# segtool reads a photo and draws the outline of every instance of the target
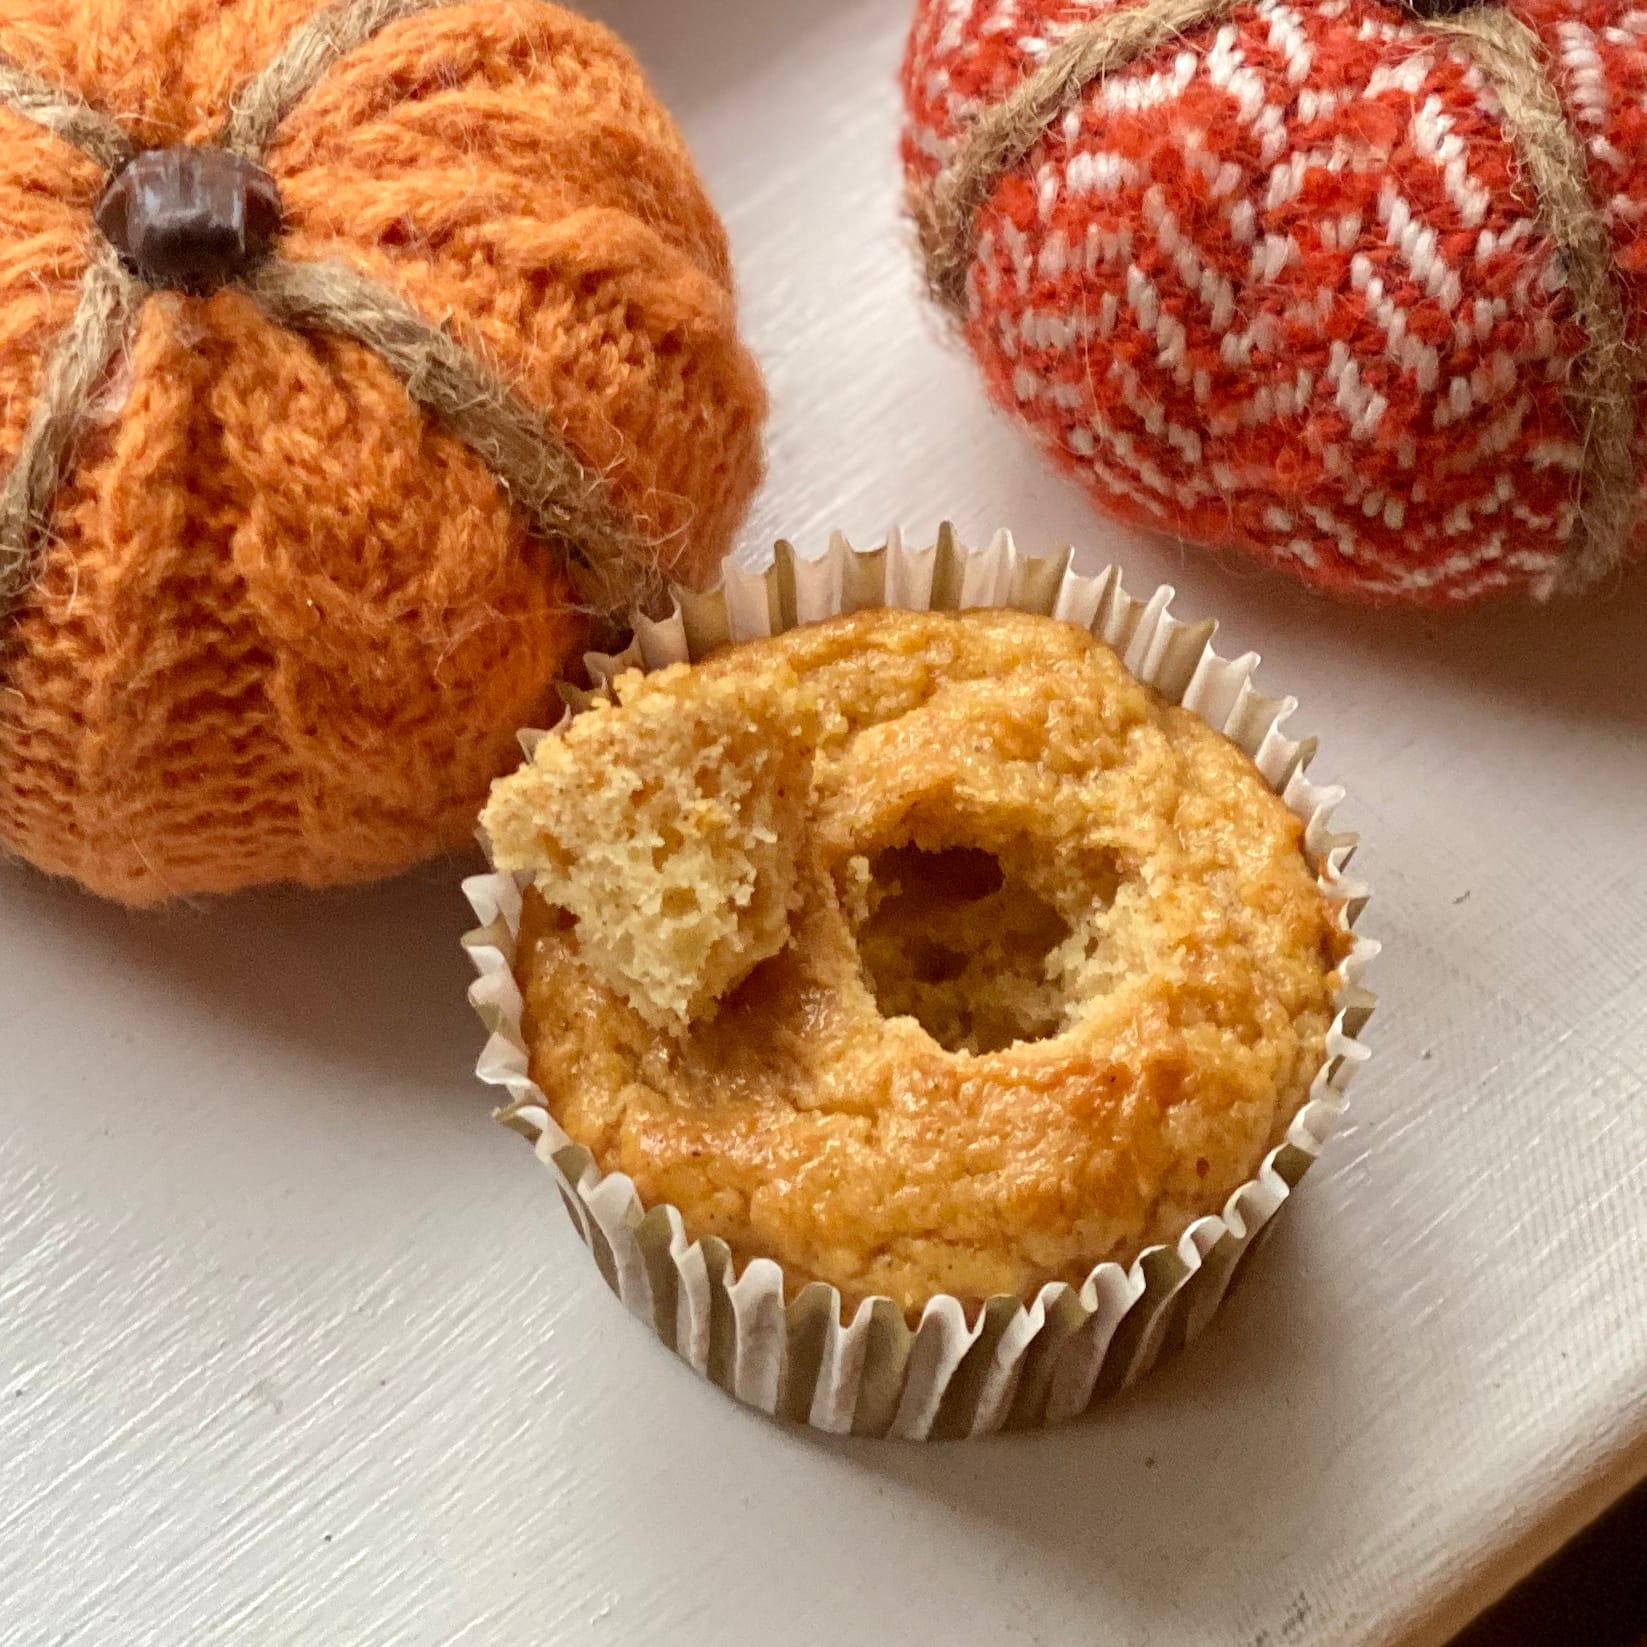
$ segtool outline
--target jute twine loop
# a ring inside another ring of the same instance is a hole
[[[972,257],[974,216],[999,181],[1029,152],[1049,125],[1086,87],[1190,29],[1223,16],[1237,0],[1146,0],[1107,13],[1073,33],[1047,53],[1040,67],[998,103],[981,112],[967,128],[960,149],[914,210],[930,289],[939,302],[955,313],[964,307],[966,273]]]
[[[100,382],[123,344],[147,290],[124,267],[110,246],[99,250],[83,279],[75,315],[53,348],[17,456],[0,493],[0,618],[6,615],[33,577],[35,550],[77,434]]]
[[[0,54],[0,105],[52,132],[76,146],[109,171],[117,171],[132,158],[136,147],[116,121],[89,106],[77,93],[53,86]]]
[[[236,94],[219,140],[220,146],[247,159],[261,162],[282,122],[341,57],[365,44],[388,25],[423,12],[453,4],[459,0],[339,0],[296,29],[272,60]]]
[[[1569,390],[1583,433],[1579,520],[1551,592],[1578,592],[1616,571],[1625,558],[1639,512],[1636,454],[1637,407],[1643,384],[1643,361],[1628,337],[1624,304],[1615,270],[1611,233],[1592,199],[1583,147],[1569,124],[1552,83],[1543,46],[1527,25],[1500,6],[1482,6],[1430,22],[1430,30],[1463,49],[1494,91],[1533,188],[1540,223],[1558,247],[1567,274],[1572,305],[1588,341]]]
[[[560,550],[580,570],[580,593],[602,610],[615,610],[633,594],[643,569],[635,564],[634,530],[611,508],[603,491],[538,412],[446,331],[432,327],[391,289],[338,263],[274,258],[256,267],[242,283],[272,318],[292,330],[335,333],[366,345],[395,371],[413,399],[462,432],[465,442],[484,462],[541,539]]]
[[[1578,592],[1615,572],[1624,560],[1639,512],[1635,433],[1645,374],[1639,349],[1630,343],[1610,232],[1591,195],[1583,147],[1569,125],[1549,73],[1547,54],[1531,29],[1497,4],[1480,4],[1448,16],[1426,15],[1425,28],[1471,60],[1502,106],[1504,125],[1528,173],[1540,226],[1560,252],[1575,313],[1587,337],[1570,390],[1583,437],[1577,524],[1555,578],[1542,594]],[[1048,52],[1037,70],[967,126],[956,153],[924,194],[910,202],[933,298],[958,318],[965,314],[967,274],[973,258],[976,214],[1003,177],[1026,156],[1054,120],[1091,84],[1198,26],[1223,19],[1237,0],[1145,0],[1094,18]]]
[[[392,288],[339,264],[271,256],[236,281],[279,324],[293,330],[334,334],[367,346],[399,376],[411,397],[432,412],[484,462],[538,537],[565,562],[580,601],[599,614],[612,615],[661,584],[656,548],[615,505],[600,477],[586,469],[558,431],[493,368],[444,329],[427,321]],[[51,349],[39,394],[0,496],[0,622],[10,614],[34,578],[54,499],[99,384],[127,344],[149,289],[98,235],[74,315]],[[272,61],[235,96],[219,144],[244,158],[260,162],[285,118],[339,59],[394,22],[459,0],[341,0],[296,29]],[[114,174],[132,159],[137,147],[117,125],[71,92],[57,90],[0,56],[0,103],[72,143]]]

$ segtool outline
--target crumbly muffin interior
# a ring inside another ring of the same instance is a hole
[[[981,847],[955,847],[935,852],[910,845],[887,848],[872,861],[857,857],[848,863],[848,880],[864,886],[862,904],[850,909],[863,976],[883,1017],[911,1017],[946,1050],[984,1053],[1054,1035],[1064,1026],[1073,1003],[1062,976],[1059,951],[1070,935],[1069,925],[1050,904]]]
[[[702,898],[735,911],[699,949],[714,966],[695,995],[678,955],[641,973],[639,919],[611,906],[612,886],[651,886],[659,840],[684,848],[643,805],[646,859],[598,896],[543,874],[525,900],[516,957],[531,1071],[559,1125],[607,1170],[628,1173],[645,1204],[673,1203],[693,1235],[723,1238],[737,1259],[776,1258],[793,1288],[818,1279],[838,1287],[847,1306],[884,1293],[914,1318],[936,1292],[971,1302],[1084,1278],[1103,1259],[1125,1263],[1223,1204],[1283,1136],[1322,1063],[1345,934],[1301,850],[1301,827],[1242,752],[1191,714],[1160,702],[1084,630],[997,610],[962,614],[866,612],[728,649],[662,684],[659,713],[681,724],[667,764],[684,770],[713,745],[715,766],[752,772],[758,745],[800,744],[809,781],[781,785],[792,806],[762,814],[792,855],[681,858],[702,891],[770,873],[785,892],[786,927],[751,916],[761,898]],[[566,804],[552,836],[571,841],[575,823],[631,864],[634,809]],[[572,721],[563,741],[617,737],[622,718],[600,710]],[[668,985],[667,1035],[646,992]],[[701,784],[687,797],[663,785],[676,826]],[[609,929],[636,933],[615,962]],[[730,727],[740,711],[751,722],[748,745]]]
[[[685,665],[647,677],[635,671],[618,679],[613,700],[601,701],[540,742],[529,764],[495,785],[481,820],[498,867],[534,871],[537,892],[572,916],[583,962],[653,1026],[678,1034],[704,1015],[758,963],[779,951],[787,940],[809,782],[810,758],[793,675],[748,692],[729,680],[692,685]]]

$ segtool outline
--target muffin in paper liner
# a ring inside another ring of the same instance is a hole
[[[1324,1062],[1285,1137],[1218,1213],[1195,1219],[1175,1244],[1150,1247],[1128,1266],[1104,1261],[1078,1287],[1049,1282],[1031,1298],[993,1296],[971,1318],[956,1297],[933,1297],[912,1329],[892,1298],[867,1298],[847,1321],[836,1289],[813,1281],[788,1300],[781,1266],[759,1257],[738,1270],[719,1238],[691,1239],[675,1206],[644,1206],[627,1175],[606,1172],[558,1127],[529,1072],[513,963],[526,873],[474,876],[463,887],[482,925],[463,940],[479,976],[468,996],[491,1034],[477,1066],[480,1078],[510,1094],[497,1118],[527,1138],[557,1179],[565,1207],[611,1290],[683,1360],[745,1404],[831,1432],[916,1439],[954,1438],[1061,1422],[1136,1380],[1199,1334],[1226,1294],[1238,1266],[1314,1160],[1342,1114],[1349,1079],[1369,1054],[1359,1038],[1375,1004],[1361,978],[1377,944],[1357,936],[1342,966]],[[1226,660],[1213,651],[1214,621],[1187,623],[1170,614],[1170,585],[1141,600],[1126,593],[1113,566],[1091,577],[1072,572],[1070,549],[1046,558],[1024,557],[1005,531],[980,550],[965,548],[947,525],[929,548],[908,549],[895,531],[877,548],[860,552],[837,533],[822,558],[804,559],[783,541],[764,573],[725,562],[721,586],[709,593],[675,591],[675,608],[660,620],[637,615],[634,640],[622,654],[589,656],[590,675],[602,686],[623,669],[698,659],[716,647],[872,606],[943,610],[1004,605],[1077,623],[1112,646],[1132,674],[1233,739],[1304,826],[1304,852],[1346,932],[1356,923],[1368,895],[1345,871],[1357,841],[1331,826],[1343,789],[1316,785],[1305,774],[1316,744],[1281,730],[1296,701],[1264,697],[1252,685],[1256,654]],[[587,697],[566,692],[573,713]],[[522,733],[528,752],[542,734]]]

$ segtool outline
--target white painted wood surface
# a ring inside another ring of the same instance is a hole
[[[1075,539],[1089,563],[1120,555],[1136,584],[1175,579],[1183,613],[1220,613],[1226,645],[1265,651],[1264,681],[1297,692],[1324,738],[1318,773],[1348,783],[1381,938],[1376,1054],[1341,1132],[1230,1308],[1182,1362],[1125,1401],[1066,1431],[934,1449],[829,1441],[750,1418],[651,1344],[603,1292],[525,1144],[488,1124],[457,938],[466,921],[452,865],[352,896],[257,896],[158,918],[129,917],[16,869],[0,870],[0,1631],[7,1647],[717,1644],[1102,1642],[1108,1647],[1436,1642],[1647,1468],[1647,875],[1647,578],[1586,606],[1451,620],[1356,616],[1103,527],[986,408],[971,373],[924,321],[896,220],[894,73],[904,18],[900,0],[616,0],[598,9],[633,40],[692,137],[738,243],[748,324],[775,389],[772,474],[748,542],[956,518],[973,536],[1004,522],[1028,545]]]

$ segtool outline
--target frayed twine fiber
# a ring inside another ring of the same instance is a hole
[[[662,580],[657,546],[639,533],[553,427],[492,368],[440,327],[430,324],[389,287],[336,263],[301,262],[273,256],[234,283],[254,297],[271,317],[289,329],[342,335],[372,350],[401,378],[410,397],[431,411],[485,463],[536,534],[562,557],[581,601],[608,617],[655,593]],[[32,581],[59,483],[100,381],[126,343],[149,290],[99,236],[74,315],[52,349],[41,391],[0,498],[0,621],[10,613]],[[343,0],[296,29],[275,57],[233,100],[220,145],[249,160],[260,161],[284,119],[338,59],[395,22],[457,0]],[[74,144],[113,173],[137,151],[120,127],[69,91],[56,89],[0,57],[0,104]]]
[[[1471,61],[1499,101],[1505,127],[1528,173],[1541,225],[1556,246],[1565,268],[1574,311],[1588,339],[1570,390],[1581,431],[1583,458],[1578,484],[1579,523],[1554,580],[1541,594],[1576,593],[1615,573],[1624,560],[1639,512],[1636,451],[1637,411],[1644,375],[1640,352],[1629,340],[1610,233],[1590,194],[1584,151],[1565,117],[1541,43],[1529,27],[1496,4],[1482,4],[1449,16],[1424,17],[1428,29]],[[934,299],[957,318],[965,313],[967,273],[973,257],[976,213],[1002,178],[1027,155],[1052,122],[1086,87],[1199,25],[1217,21],[1234,9],[1235,0],[1145,0],[1095,18],[1049,51],[1038,70],[970,124],[957,152],[929,188],[910,203],[924,259],[927,282]]]

